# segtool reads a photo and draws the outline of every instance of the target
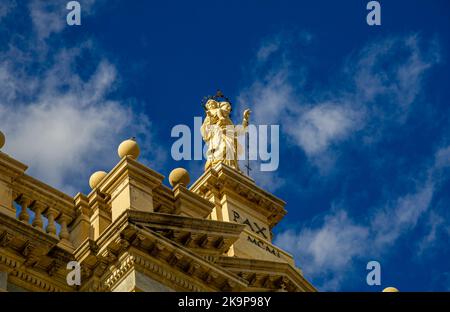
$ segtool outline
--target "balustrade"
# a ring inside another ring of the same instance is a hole
[[[70,224],[76,217],[76,211],[73,199],[69,196],[27,175],[23,175],[12,184],[13,191],[12,192],[16,210],[16,216],[18,220],[57,238],[70,245]]]

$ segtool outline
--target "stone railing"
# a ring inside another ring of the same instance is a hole
[[[61,242],[68,247],[73,247],[70,241],[70,237],[69,226],[76,217],[76,213],[73,198],[25,174],[16,179],[12,184],[12,196],[16,210],[16,215],[18,220],[35,228],[43,231],[50,235],[60,239]]]

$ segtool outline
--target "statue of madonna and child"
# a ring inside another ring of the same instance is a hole
[[[242,147],[238,141],[238,137],[246,133],[249,122],[250,110],[246,109],[243,114],[243,118],[242,125],[234,125],[230,117],[232,109],[230,101],[223,97],[222,93],[218,91],[217,95],[213,97],[209,97],[204,107],[206,112],[206,116],[200,130],[203,138],[207,145],[207,151],[206,155],[207,159],[205,166],[205,170],[219,163],[222,163],[240,171],[238,162],[239,158],[243,151]]]

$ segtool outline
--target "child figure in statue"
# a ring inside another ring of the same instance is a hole
[[[235,126],[230,118],[230,114],[232,110],[231,104],[227,101],[220,102],[220,103],[210,98],[205,106],[206,110],[206,117],[201,129],[201,133],[204,140],[208,144],[207,161],[205,165],[205,170],[219,163],[225,164],[239,171],[238,158],[242,151],[242,147],[238,143],[237,136],[244,134],[247,129],[250,112],[248,109],[244,112],[244,116],[242,125]]]

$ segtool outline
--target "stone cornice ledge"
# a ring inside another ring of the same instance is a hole
[[[143,184],[148,186],[152,189],[157,187],[163,183],[164,176],[149,168],[135,160],[129,157],[124,157],[107,175],[100,183],[97,187],[101,192],[107,194],[111,194],[112,190],[115,188],[127,178],[131,178]]]
[[[142,234],[147,237],[151,240],[155,241],[157,240],[163,246],[169,250],[176,250],[182,255],[193,260],[200,265],[216,273],[221,276],[225,279],[231,280],[238,285],[243,288],[247,288],[247,282],[240,277],[228,271],[224,268],[220,266],[210,262],[197,255],[191,251],[176,243],[158,234],[145,229],[135,228]]]
[[[182,227],[188,229],[206,230],[215,235],[229,235],[238,237],[241,232],[245,229],[245,225],[236,223],[226,222],[214,220],[200,219],[170,214],[154,213],[149,212],[133,211],[131,210],[127,212],[131,222],[148,222],[149,225],[156,226],[158,225],[166,229]]]
[[[314,292],[318,291],[304,278],[299,269],[294,267],[288,263],[267,261],[266,260],[248,259],[233,257],[227,257],[223,256],[219,257],[216,263],[224,268],[237,272],[238,271],[248,271],[255,272],[259,271],[264,272],[269,272],[272,274],[277,274],[289,276],[303,291],[310,291]]]
[[[181,277],[180,274],[173,273],[166,269],[161,265],[153,261],[149,261],[146,256],[142,256],[135,252],[134,255],[134,259],[136,264],[149,271],[150,271],[164,279],[168,280],[183,290],[188,291],[198,292],[211,291],[209,288],[203,287],[199,284],[190,281],[186,278]]]
[[[28,167],[24,164],[18,161],[4,153],[0,151],[0,173],[5,173],[6,173],[6,175],[14,178],[21,175],[26,171]],[[2,175],[0,174],[0,178]]]
[[[32,273],[24,268],[20,260],[11,257],[4,254],[0,253],[0,265],[8,267],[9,275],[12,279],[13,284],[26,289],[30,289],[31,288],[36,291],[55,292],[61,292],[74,290],[68,286],[64,287],[55,285],[55,281],[49,281]]]
[[[264,213],[269,219],[271,229],[285,216],[287,212],[284,208],[285,202],[272,194],[257,186],[253,180],[248,177],[224,164],[219,164],[214,167],[209,169],[191,185],[190,190],[202,196],[204,196],[213,189],[220,194],[237,195],[251,206],[258,211]]]

